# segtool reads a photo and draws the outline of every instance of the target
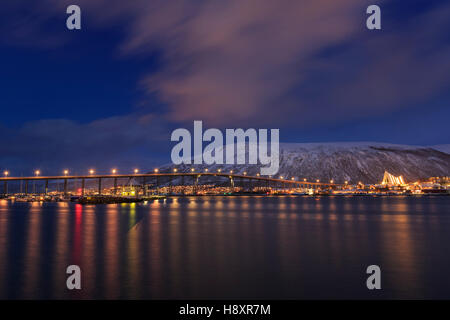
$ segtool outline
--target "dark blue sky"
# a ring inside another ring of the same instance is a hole
[[[82,11],[82,31],[70,31],[65,28],[65,7],[74,1],[43,0],[34,2],[6,0],[0,12],[0,99],[1,167],[26,172],[38,167],[56,173],[64,166],[81,171],[88,166],[107,171],[112,167],[150,167],[170,160],[170,133],[176,127],[192,128],[192,120],[204,120],[205,126],[224,128],[280,128],[281,141],[288,142],[372,141],[419,145],[449,144],[450,140],[448,127],[450,92],[450,6],[447,1],[378,1],[382,11],[382,31],[370,31],[365,28],[365,8],[373,2],[360,0],[330,1],[178,1],[78,1]]]

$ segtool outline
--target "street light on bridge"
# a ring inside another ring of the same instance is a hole
[[[221,171],[221,169],[216,170],[218,171],[219,174]]]
[[[230,174],[233,174],[233,170],[230,170]]]
[[[331,178],[330,183],[333,184],[334,182],[333,178],[332,180]]]
[[[208,172],[208,168],[205,168],[205,172]]]
[[[255,175],[258,177],[261,175],[258,173]]]
[[[35,173],[36,176],[39,176],[40,174],[40,170],[36,170]]]
[[[302,180],[305,182],[308,180],[305,178]]]
[[[321,181],[318,179],[315,181],[318,183]]]
[[[173,171],[175,174],[177,172],[177,168],[174,168]]]
[[[243,175],[247,175],[247,171],[246,173],[244,170]]]
[[[67,169],[63,171],[64,176],[67,176],[69,172]]]
[[[9,171],[4,171],[4,175],[7,177],[9,175]]]
[[[137,174],[139,171],[139,169],[135,168],[134,170],[134,174]],[[154,172],[157,172],[157,169],[155,169],[156,171]]]
[[[89,171],[89,175],[90,173],[91,175],[95,173],[95,170],[94,169],[90,169]]]
[[[191,168],[191,172],[194,172],[196,170],[193,168]]]
[[[117,168],[116,170],[115,168],[111,170],[111,171],[114,176],[117,172]]]

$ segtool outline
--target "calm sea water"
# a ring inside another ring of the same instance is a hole
[[[17,299],[123,299],[187,299],[248,298],[259,299],[358,298],[450,298],[450,197],[380,197],[376,198],[356,197],[351,198],[329,197],[183,197],[138,204],[84,206],[71,203],[14,203],[0,200],[0,299]],[[66,267],[72,264],[80,265],[82,272],[82,290],[74,292],[66,289]],[[382,291],[369,291],[366,287],[366,267],[372,264],[380,265],[382,273]]]

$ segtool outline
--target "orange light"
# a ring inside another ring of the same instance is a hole
[[[218,169],[218,173],[222,172],[221,171],[221,169]]]
[[[35,174],[37,177],[40,173],[40,171],[38,170],[37,171],[36,169]]]
[[[7,176],[9,175],[9,171],[4,171],[4,175]]]
[[[173,171],[174,172],[176,173],[177,172],[177,168],[174,168]]]
[[[135,170],[134,168],[134,174],[137,174],[139,171],[140,170],[136,168]],[[154,172],[158,172],[158,169],[154,169],[157,170]]]
[[[246,173],[244,170],[243,175],[247,175],[247,171]]]
[[[230,170],[230,174],[234,173],[233,172],[233,170]]]
[[[208,168],[207,169],[206,167],[205,172],[208,172]]]
[[[196,170],[193,168],[191,168],[191,172],[194,172]]]
[[[321,181],[318,179],[315,181],[318,183]]]
[[[116,169],[112,169],[111,173],[112,171],[112,174],[116,174],[117,172],[117,170]]]
[[[95,173],[96,172],[92,169],[90,169],[89,172],[91,175]]]
[[[67,176],[69,172],[68,170],[64,170],[64,172],[63,172],[65,176]]]

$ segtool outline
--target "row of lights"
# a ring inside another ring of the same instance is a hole
[[[35,176],[39,176],[41,174],[40,170],[37,170],[34,172]],[[69,174],[69,170],[64,170],[63,172],[64,176],[67,176]],[[4,176],[9,176],[10,172],[6,170],[6,171],[3,172]],[[89,172],[89,174],[93,175],[95,172],[95,170],[94,169],[90,169]],[[117,169],[112,169],[111,172],[113,174],[117,174]],[[139,169],[134,169],[134,174],[137,174],[139,171]],[[156,171],[157,173],[157,169],[155,169]]]
[[[89,174],[93,175],[96,171],[93,169],[89,169]],[[117,174],[117,169],[112,169],[111,171],[112,175]],[[40,170],[36,170],[34,175],[39,176],[40,174]],[[66,177],[69,173],[69,170],[64,170],[63,172]],[[158,173],[159,172],[159,168],[155,168],[153,172]],[[134,169],[134,174],[135,174],[139,173],[139,169]],[[4,171],[4,175],[7,176],[9,175],[9,171]],[[175,173],[178,171],[177,168],[174,168],[173,171]],[[195,168],[191,168],[191,172],[195,172]],[[222,169],[218,169],[217,173],[221,173]],[[229,173],[233,175],[233,170],[230,170]],[[279,179],[284,179],[284,177],[280,175]],[[247,175],[247,171],[246,173],[244,170],[243,175]],[[293,176],[291,179],[293,182],[295,179]],[[318,184],[320,181],[318,178],[316,181]],[[330,183],[334,183],[334,180],[330,180]],[[258,176],[259,178],[260,174],[258,172],[256,176]],[[206,167],[205,172],[208,172],[208,169]],[[348,184],[348,181],[345,181],[345,184]],[[305,177],[304,181],[306,182],[307,180]]]

